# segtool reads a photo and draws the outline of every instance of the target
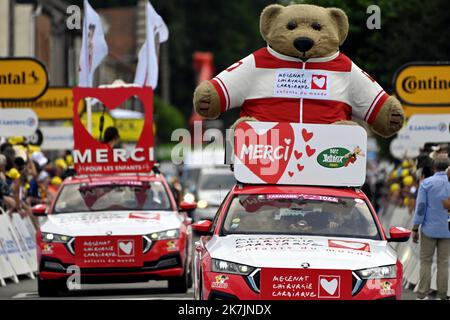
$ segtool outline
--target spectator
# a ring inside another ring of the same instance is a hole
[[[6,169],[7,159],[3,154],[0,154],[0,207],[4,207],[10,213],[13,211],[16,206],[15,200],[12,196],[12,192],[10,187],[7,183],[7,179],[5,173],[6,173]]]
[[[417,296],[418,300],[428,299],[427,295],[430,289],[431,279],[431,268],[435,251],[437,248],[437,284],[438,298],[444,300],[448,300],[447,292],[448,288],[448,263],[450,248],[450,232],[448,226],[448,215],[447,211],[444,207],[443,201],[450,197],[450,184],[445,170],[450,166],[450,161],[447,154],[440,154],[435,157],[433,164],[434,175],[422,181],[419,188],[414,219],[413,234],[413,242],[418,243],[420,238],[420,278]],[[420,228],[420,237],[419,235],[419,226]]]
[[[119,132],[116,127],[111,126],[113,127],[108,127],[105,131],[103,138],[103,143],[107,144],[113,149],[117,147],[120,143],[120,137]]]

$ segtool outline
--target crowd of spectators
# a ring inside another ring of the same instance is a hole
[[[73,161],[71,154],[67,152],[61,157],[55,157],[53,161],[37,147],[26,144],[25,140],[20,138],[12,138],[0,141],[0,206],[4,212],[11,213],[16,212],[23,216],[32,216],[31,208],[38,204],[44,204],[49,205],[55,196],[58,189],[64,179],[70,174]]]
[[[450,149],[448,144],[438,144],[440,145],[427,144],[422,148],[419,156],[414,159],[410,159],[406,158],[393,168],[390,172],[387,180],[389,188],[389,193],[388,200],[390,204],[408,208],[409,211],[412,215],[415,207],[418,189],[422,180],[433,175],[433,169],[432,171],[433,161],[438,154],[449,154]]]

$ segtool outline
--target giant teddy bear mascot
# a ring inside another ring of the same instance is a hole
[[[378,134],[384,137],[392,136],[402,128],[404,121],[404,113],[400,102],[394,97],[388,95],[375,80],[357,66],[346,56],[339,52],[339,46],[343,44],[347,36],[349,28],[348,18],[342,10],[335,8],[327,8],[311,5],[269,5],[262,13],[260,21],[261,33],[268,45],[233,65],[213,79],[200,84],[194,94],[194,109],[202,116],[209,119],[214,119],[231,108],[241,107],[241,118],[249,117],[261,121],[329,124],[333,123],[350,124],[352,116],[366,122]]]

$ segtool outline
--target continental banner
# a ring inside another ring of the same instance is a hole
[[[73,97],[72,88],[66,87],[49,87],[43,96],[36,100],[32,101],[4,101],[0,102],[1,108],[28,108],[34,110],[40,120],[64,120],[73,118],[73,113],[72,109],[73,105]],[[84,110],[84,99],[80,103],[79,110]]]

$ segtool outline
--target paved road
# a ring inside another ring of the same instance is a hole
[[[132,300],[193,300],[193,289],[191,289],[185,294],[172,294],[167,291],[167,281],[151,281],[147,283],[127,284],[95,285],[82,285],[82,290],[72,291],[65,296],[56,299],[69,299],[108,300],[110,299],[115,300],[119,299]],[[0,300],[7,299],[43,299],[38,296],[37,289],[37,281],[22,276],[19,283],[7,282],[7,287],[0,287]]]
[[[57,299],[67,299],[71,300],[76,299],[99,300],[116,300],[120,299],[135,300],[189,300],[193,299],[193,291],[191,288],[187,294],[170,294],[167,289],[167,282],[163,281],[151,281],[147,283],[129,284],[95,285],[84,285],[80,291],[72,291],[66,296]],[[36,280],[32,280],[22,276],[18,285],[8,281],[6,287],[0,287],[0,300],[7,299],[43,299],[38,296]],[[411,290],[404,290],[403,300],[414,300],[415,296]]]

